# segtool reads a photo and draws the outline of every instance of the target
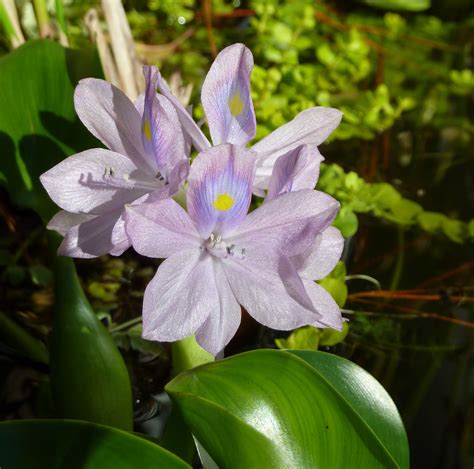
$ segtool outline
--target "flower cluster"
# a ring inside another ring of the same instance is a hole
[[[255,135],[256,121],[250,93],[250,76],[253,66],[252,53],[241,43],[223,49],[215,60],[203,84],[201,98],[212,139],[211,143],[189,113],[172,93],[156,68],[145,66],[146,92],[133,103],[119,90],[103,80],[83,79],[76,88],[75,105],[78,115],[89,131],[110,149],[93,149],[71,156],[41,176],[41,181],[51,197],[62,209],[47,225],[65,236],[58,254],[76,257],[89,258],[106,254],[119,255],[132,245],[137,252],[145,256],[165,259],[145,291],[143,310],[143,336],[150,340],[173,341],[195,334],[199,344],[213,354],[219,353],[234,335],[240,323],[242,306],[259,322],[274,329],[289,330],[308,324],[341,329],[342,320],[339,308],[328,293],[314,281],[329,274],[341,255],[344,240],[338,230],[330,226],[339,208],[338,202],[325,193],[314,190],[322,157],[317,148],[339,124],[342,114],[335,109],[319,107],[308,109],[251,147],[246,146]],[[186,210],[173,197],[186,189]],[[261,200],[259,207],[249,213],[253,194]],[[199,152],[191,164],[190,155],[192,145]]]

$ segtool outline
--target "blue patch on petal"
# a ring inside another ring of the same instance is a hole
[[[188,192],[188,210],[202,236],[206,238],[212,233],[216,235],[226,235],[240,224],[247,214],[251,199],[252,182],[255,170],[255,157],[254,153],[241,147],[225,144],[207,150],[199,154],[191,167]]]

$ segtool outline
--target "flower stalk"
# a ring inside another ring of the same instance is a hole
[[[194,336],[189,336],[189,337],[173,342],[171,346],[172,348],[172,374],[175,376],[183,372],[196,367],[200,365],[214,361],[214,356],[199,346]]]

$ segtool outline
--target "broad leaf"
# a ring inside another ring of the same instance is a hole
[[[365,421],[366,425],[377,438],[401,468],[409,466],[409,455],[408,442],[404,426],[397,409],[391,398],[381,384],[365,370],[352,362],[335,355],[321,352],[315,353],[299,350],[291,350],[290,352],[306,361],[331,384],[335,392],[339,394],[362,420]]]
[[[186,463],[159,446],[147,440],[120,430],[113,428],[86,422],[61,420],[24,420],[0,423],[0,467],[11,469],[33,468],[37,469],[82,468],[97,469],[112,468],[116,469],[155,468],[180,469],[191,468]]]
[[[6,186],[13,201],[21,206],[35,209],[45,221],[57,210],[42,187],[38,179],[41,174],[69,155],[96,145],[95,140],[80,122],[75,114],[73,102],[74,87],[80,79],[89,76],[100,77],[102,73],[100,63],[94,51],[83,51],[67,49],[52,41],[30,41],[0,59],[0,146],[2,150],[1,162],[2,172],[0,183]]]
[[[376,380],[357,366],[337,356],[319,359],[313,357],[328,356],[321,352],[291,352],[268,350],[260,350],[246,353],[199,367],[181,374],[167,385],[166,390],[179,408],[193,433],[220,468],[276,467],[321,468],[335,469],[351,467],[372,468],[408,468],[408,446],[403,424],[391,399]]]
[[[110,334],[97,318],[81,288],[72,259],[59,256],[56,260],[55,279],[55,312],[50,351],[51,381],[54,405],[60,417],[91,421],[130,430],[133,424],[131,384],[126,366]]]

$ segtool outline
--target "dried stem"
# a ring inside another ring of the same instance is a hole
[[[421,318],[427,318],[439,320],[463,326],[465,327],[474,328],[474,323],[473,323],[459,319],[446,316],[437,313],[422,311],[416,309],[394,305],[390,305],[390,307],[400,312],[412,314],[416,315]],[[368,300],[360,298],[356,298],[355,302],[377,306],[382,306],[386,307],[386,304],[381,305],[381,304],[375,301]]]
[[[129,98],[133,100],[138,96],[139,92],[145,86],[139,86],[140,75],[138,62],[131,32],[121,0],[102,0],[102,5],[108,28],[110,40],[116,65],[122,86],[122,88]]]
[[[202,5],[204,21],[206,26],[208,40],[209,44],[212,55],[215,59],[218,53],[218,51],[214,37],[212,27],[212,0],[203,0],[203,7]]]
[[[109,82],[118,87],[121,85],[119,76],[111,53],[100,24],[97,11],[94,9],[90,9],[85,16],[85,23],[88,29],[92,41],[96,44],[105,77]]]
[[[361,298],[378,298],[391,299],[404,300],[427,301],[436,301],[447,300],[457,302],[463,301],[468,302],[474,302],[474,297],[462,295],[451,295],[435,293],[417,293],[421,290],[402,290],[398,291],[384,290],[377,290],[375,291],[360,292],[349,294],[348,299],[355,301]]]
[[[466,262],[457,267],[442,274],[428,279],[422,282],[418,287],[422,287],[433,284],[450,277],[454,275],[474,267],[474,260]]]

